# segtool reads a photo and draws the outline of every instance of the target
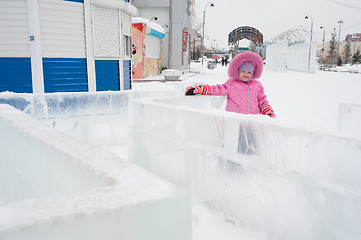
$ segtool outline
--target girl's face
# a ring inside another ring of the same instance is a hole
[[[240,71],[239,74],[239,78],[244,82],[248,82],[246,81],[250,80],[250,78],[252,74],[248,71]]]

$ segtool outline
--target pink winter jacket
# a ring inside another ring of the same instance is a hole
[[[226,111],[227,111],[245,114],[260,114],[263,107],[269,104],[262,85],[257,79],[261,76],[263,69],[263,61],[261,57],[257,54],[252,52],[247,51],[239,54],[233,58],[229,65],[228,74],[230,78],[228,79],[226,83],[219,85],[214,85],[210,86],[210,95],[227,95],[227,100]],[[241,64],[246,61],[252,62],[255,67],[252,79],[247,82],[241,81],[238,77],[238,69]]]
[[[229,79],[227,82],[221,85],[215,85],[211,86],[210,95],[227,95],[227,100],[226,111],[234,112],[238,113],[247,114],[261,114],[261,110],[264,106],[269,104],[262,85],[258,80],[251,80],[245,83],[240,80],[236,79]]]

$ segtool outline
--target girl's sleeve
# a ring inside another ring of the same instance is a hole
[[[228,88],[229,90],[229,84],[227,81],[226,83],[218,85],[212,85],[210,86],[211,90],[210,91],[210,95],[228,95],[229,93]]]
[[[262,85],[260,83],[260,88],[257,96],[258,104],[259,109],[262,110],[264,106],[269,105],[269,102],[268,102],[266,94],[264,93],[264,89]]]
[[[265,95],[264,90],[262,84],[260,84],[260,90],[258,94],[258,106],[261,113],[261,114],[266,115],[267,115],[272,118],[276,118],[276,116],[272,108],[267,100],[267,96]]]

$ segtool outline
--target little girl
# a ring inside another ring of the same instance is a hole
[[[198,94],[205,95],[227,95],[227,100],[226,111],[227,111],[245,114],[260,114],[267,115],[275,119],[275,115],[272,108],[269,104],[262,85],[257,79],[261,76],[263,69],[263,60],[257,53],[246,51],[239,54],[230,62],[228,72],[229,78],[226,83],[219,85],[204,85],[188,87],[185,93],[187,95],[194,95]]]

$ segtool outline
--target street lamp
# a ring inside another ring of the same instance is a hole
[[[202,32],[203,30],[202,39],[202,56],[201,54],[202,58],[202,66],[203,64],[203,58],[205,46],[204,45],[204,30],[205,20],[205,16],[206,8],[207,6],[214,7],[214,4],[211,2],[210,2],[206,4],[204,8],[203,15]]]
[[[322,25],[320,28],[321,29],[323,29],[323,40],[322,38],[323,43],[322,52],[322,59],[324,62],[324,52],[325,48],[324,50],[325,45],[324,47],[325,41],[325,29]]]
[[[338,42],[337,55],[339,55],[340,40],[341,25],[343,22],[344,21],[340,20],[338,21],[339,25],[339,33]]]
[[[312,41],[313,29],[313,20],[311,16],[307,15],[306,17],[305,15],[305,19],[310,19],[311,21],[311,32],[310,41]]]
[[[308,65],[308,69],[310,69],[311,51],[311,46],[313,31],[313,20],[311,16],[307,15],[306,14],[305,19],[310,19],[311,21],[311,32],[310,39],[309,54]]]
[[[156,20],[154,21],[158,20],[158,17],[154,16],[148,21],[150,22],[154,20]]]

